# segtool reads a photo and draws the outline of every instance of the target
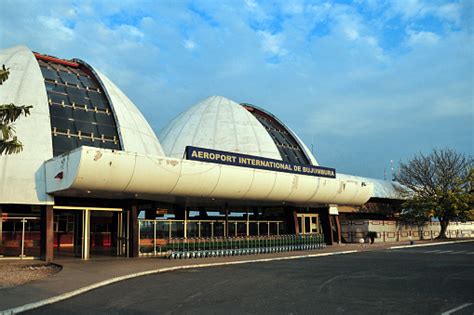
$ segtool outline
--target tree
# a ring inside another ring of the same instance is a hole
[[[446,231],[450,221],[457,220],[464,221],[472,215],[474,170],[472,158],[450,149],[439,150],[435,149],[428,155],[419,154],[406,163],[401,163],[396,179],[399,183],[406,187],[403,192],[407,198],[402,216],[406,220],[412,220],[414,224],[419,225],[421,220],[426,220],[433,217],[439,219],[441,228],[438,238],[446,238]]]
[[[21,152],[23,148],[22,144],[15,135],[14,122],[22,115],[27,116],[30,114],[30,110],[33,106],[17,106],[13,104],[0,104],[0,155],[5,154],[12,154]],[[8,79],[9,71],[4,64],[0,70],[0,86]]]

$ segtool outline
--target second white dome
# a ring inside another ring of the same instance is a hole
[[[269,134],[253,115],[242,106],[231,100],[221,96],[211,96],[191,107],[173,120],[160,132],[159,137],[162,147],[166,155],[175,158],[183,158],[185,149],[188,145],[212,149],[252,155],[280,160],[282,159],[278,149]]]

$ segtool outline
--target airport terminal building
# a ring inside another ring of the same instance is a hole
[[[15,122],[17,136],[24,143],[24,149],[20,154],[0,156],[0,257],[40,257],[48,261],[64,257],[88,258],[103,255],[134,257],[156,252],[170,240],[180,238],[273,236],[271,235],[322,233],[327,243],[341,242],[340,214],[357,213],[362,206],[392,205],[399,202],[394,184],[390,182],[341,174],[329,166],[320,166],[311,152],[296,134],[278,118],[266,110],[247,103],[238,103],[221,96],[211,96],[190,107],[167,125],[157,137],[144,117],[128,97],[103,74],[82,60],[66,60],[33,52],[23,45],[0,51],[0,63],[10,69],[10,78],[0,86],[0,104],[32,105],[31,115]]]

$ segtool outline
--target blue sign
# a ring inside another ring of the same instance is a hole
[[[186,159],[213,163],[237,166],[254,168],[259,169],[291,173],[305,175],[333,178],[336,178],[336,170],[333,168],[322,167],[318,166],[294,164],[278,160],[255,156],[223,151],[187,146],[186,149]]]

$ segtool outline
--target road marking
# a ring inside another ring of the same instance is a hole
[[[135,273],[121,276],[102,281],[68,292],[39,301],[30,303],[5,310],[0,310],[0,315],[6,315],[15,314],[38,308],[50,304],[56,303],[104,286],[121,281],[127,280],[138,277],[172,271],[211,267],[233,265],[262,262],[293,260],[307,258],[323,257],[327,256],[349,254],[361,252],[358,250],[349,250],[345,251],[311,254],[296,256],[276,257],[270,258],[256,259],[237,261],[210,263],[204,263],[200,264],[169,267]]]
[[[433,250],[429,251],[425,251],[422,253],[435,253],[440,251],[442,250]]]
[[[450,253],[454,252],[451,250],[443,250],[445,251],[440,251],[435,254],[441,254]]]
[[[465,251],[455,251],[452,253],[450,253],[450,255],[457,254],[462,254],[467,252]]]
[[[457,243],[473,242],[474,240],[472,239],[468,239],[470,240],[451,241],[440,242],[434,243],[417,244],[411,245],[407,245],[393,246],[388,248],[389,250],[398,249],[408,248],[421,247],[433,246],[444,245],[452,244]]]
[[[441,315],[448,315],[458,311],[462,309],[471,305],[473,304],[471,303],[466,303],[457,307],[442,313]]]
[[[345,274],[341,274],[341,275],[336,276],[329,279],[322,284],[319,288],[318,293],[321,293],[322,289],[329,284],[334,281],[340,278],[345,276]]]

